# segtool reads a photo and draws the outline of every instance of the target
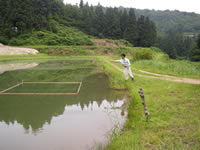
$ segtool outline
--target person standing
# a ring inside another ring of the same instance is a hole
[[[120,60],[112,60],[112,62],[120,62],[124,67],[123,74],[124,72],[125,80],[128,80],[129,76],[130,76],[133,81],[134,79],[134,77],[131,70],[131,64],[129,59],[125,57],[127,56],[124,54],[123,55],[122,53],[121,58]]]

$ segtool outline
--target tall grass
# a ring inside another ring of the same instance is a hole
[[[134,67],[148,71],[156,73],[172,75],[177,76],[185,77],[189,77],[200,78],[200,63],[197,63],[184,60],[186,61],[167,60],[169,61],[155,60],[141,60],[139,61],[134,62]]]

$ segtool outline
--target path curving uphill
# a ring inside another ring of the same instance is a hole
[[[195,84],[200,85],[200,81],[199,79],[183,78],[173,76],[165,75],[154,73],[149,72],[141,70],[137,70],[140,72],[145,73],[150,75],[147,75],[135,73],[133,74],[136,76],[148,78],[155,79],[165,80],[175,82],[184,83],[191,84]],[[123,72],[123,69],[122,69],[116,65],[105,59],[104,58],[105,62],[106,62],[111,65],[118,70],[122,72]],[[155,76],[150,76],[153,75]]]

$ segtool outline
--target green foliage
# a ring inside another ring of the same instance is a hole
[[[98,6],[97,5],[94,11],[96,12],[94,12],[95,14],[94,23],[93,21],[95,29],[94,30],[94,35],[100,37],[98,38],[102,38],[104,37],[103,32],[103,31],[105,27],[105,15],[103,11],[103,8],[99,3]]]
[[[151,47],[151,50],[155,51],[153,52],[158,52],[158,53],[163,51],[160,51],[162,50],[157,47]]]
[[[124,33],[124,38],[128,41],[134,45],[138,44],[137,43],[138,34],[137,25],[136,18],[135,14],[134,9],[130,9],[129,14],[129,16],[127,22],[127,27]]]
[[[166,32],[171,29],[173,29],[179,32],[189,32],[196,33],[200,32],[200,15],[195,13],[183,12],[177,11],[179,10],[172,11],[168,10],[162,11],[151,10],[145,9],[146,10],[136,9],[135,12],[136,12],[136,16],[138,17],[142,15],[145,16],[149,16],[151,20],[155,22],[158,30],[160,32]]]
[[[24,45],[41,44],[56,45],[60,44],[69,45],[88,45],[93,43],[90,40],[82,39],[82,35],[76,35],[70,34],[65,37],[63,35],[66,30],[70,26],[81,29],[81,30],[90,35],[95,36],[99,38],[122,39],[126,39],[132,44],[136,46],[153,46],[153,42],[149,42],[145,45],[137,45],[137,23],[135,13],[133,9],[130,10],[128,15],[127,11],[119,11],[119,8],[106,8],[100,5],[100,2],[97,6],[93,7],[81,0],[79,6],[74,6],[67,4],[65,5],[62,0],[45,0],[41,1],[37,0],[10,0],[8,1],[0,1],[1,9],[0,11],[2,15],[0,17],[0,31],[2,37],[1,40],[4,43],[8,43],[11,45]],[[44,38],[40,39],[36,39],[34,33],[39,31],[45,32]],[[152,40],[156,38],[156,34],[152,34],[149,29],[147,34],[149,39],[148,41]],[[150,29],[151,20],[148,20],[147,28]],[[27,38],[23,38],[25,34]],[[62,24],[62,29],[59,24]],[[152,35],[154,37],[151,37],[148,35]],[[5,39],[11,40],[9,42]],[[62,32],[63,28],[65,31]]]
[[[108,8],[105,15],[105,19],[106,23],[105,23],[106,25],[104,31],[104,35],[107,37],[115,39],[120,39],[121,35],[120,22],[118,9],[117,8],[113,9],[114,8]]]
[[[124,33],[127,27],[128,14],[126,10],[126,9],[120,12],[120,22],[121,34],[122,39],[124,34]]]
[[[197,46],[200,50],[200,33],[198,36],[197,42]]]
[[[153,58],[154,52],[150,49],[139,49],[141,50],[136,50],[133,54],[133,60],[152,60]]]
[[[3,36],[0,36],[0,43],[2,43],[6,45],[7,45],[9,41],[7,37]]]
[[[195,61],[200,61],[200,34],[199,34],[196,42],[192,49],[191,48],[190,55],[190,60]]]
[[[190,49],[191,49],[193,44],[193,40],[190,38],[185,38],[183,34],[175,31],[173,30],[169,30],[166,35],[159,37],[158,41],[159,47],[165,51],[170,57],[175,59],[178,56],[184,57],[182,56],[188,56],[189,54]]]
[[[156,27],[154,23],[150,20],[148,19],[150,18],[142,16],[138,19],[137,23],[138,27],[138,34],[137,45],[139,46],[146,47],[150,47],[154,45],[156,40],[157,33],[156,32]]]
[[[180,61],[174,60],[165,60],[163,55],[162,58],[155,59],[151,60],[143,60],[134,62],[134,66],[137,68],[141,68],[144,70],[151,72],[163,74],[174,75],[174,76],[191,77],[198,78],[200,75],[200,64],[184,60]]]
[[[196,48],[194,48],[191,53],[190,59],[193,61],[198,61],[199,63],[200,59],[200,49]]]
[[[93,45],[93,43],[88,37],[88,36],[77,29],[71,27],[67,27],[60,25],[59,25],[55,22],[54,21],[55,27],[51,30],[53,30],[53,32],[47,31],[33,31],[32,33],[28,33],[22,34],[19,36],[15,38],[13,38],[9,41],[9,45],[18,45],[16,46],[23,45]],[[57,33],[54,33],[55,32]]]
[[[128,47],[132,47],[135,46],[126,40],[120,40],[120,43],[126,45]]]

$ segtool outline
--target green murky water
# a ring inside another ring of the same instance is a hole
[[[47,95],[0,95],[0,150],[73,150],[82,150],[95,149],[98,145],[105,144],[114,126],[122,126],[127,112],[124,113],[124,102],[127,98],[127,92],[117,92],[112,90],[108,87],[109,83],[108,78],[105,74],[97,69],[95,60],[85,59],[80,60],[72,59],[70,60],[59,60],[28,62],[12,62],[0,63],[0,91],[10,87],[19,83],[23,80],[25,82],[83,82],[79,95],[69,95],[65,96]],[[34,92],[43,92],[47,93],[58,92],[73,92],[77,90],[77,85],[52,85],[27,85],[23,87],[17,87],[7,92],[15,92],[19,93]]]

